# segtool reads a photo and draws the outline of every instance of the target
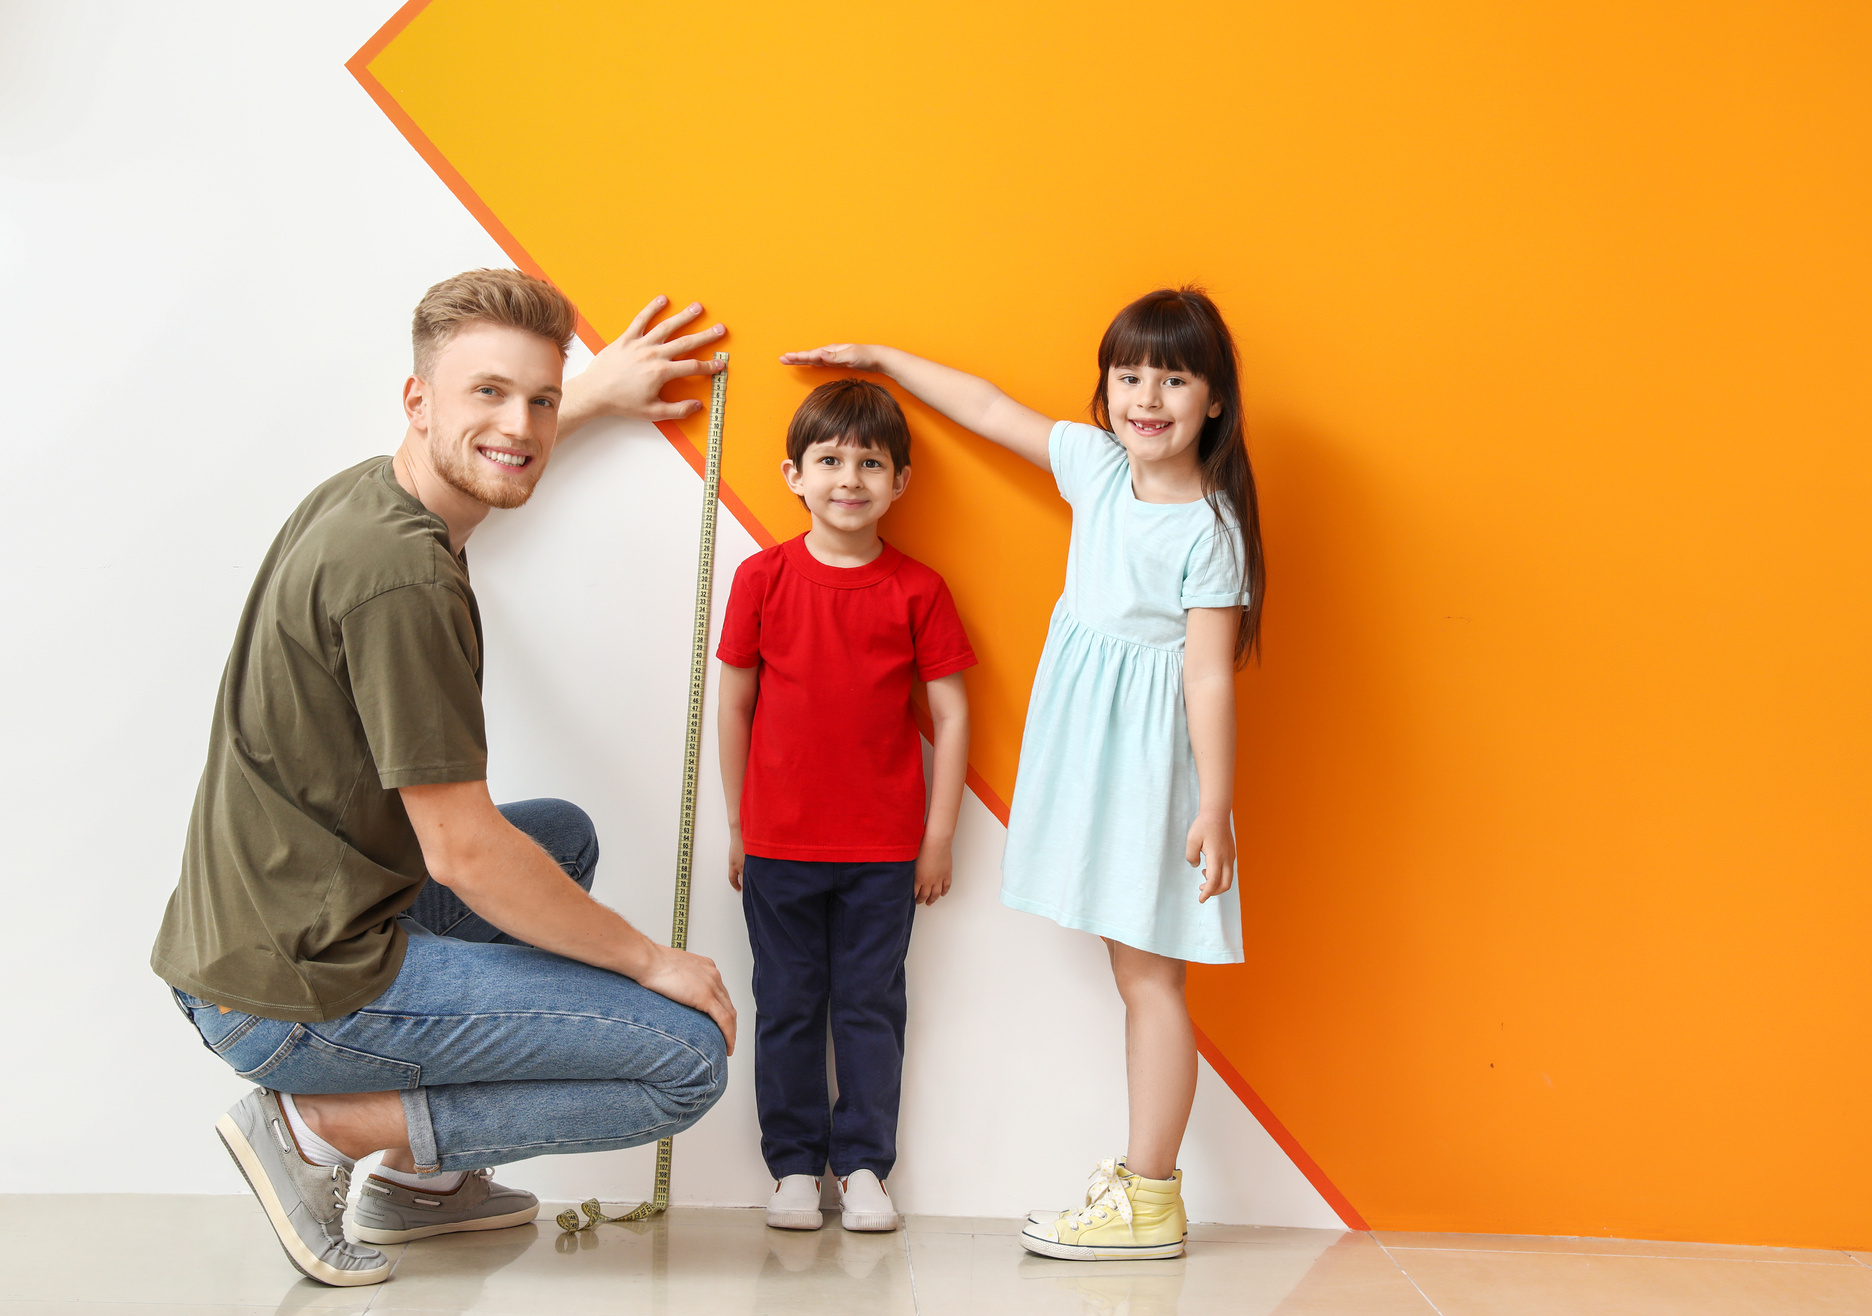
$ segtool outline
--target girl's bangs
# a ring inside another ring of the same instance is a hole
[[[1218,356],[1218,344],[1209,327],[1178,298],[1150,299],[1127,308],[1111,325],[1102,344],[1101,365],[1106,371],[1115,366],[1142,366],[1191,374],[1213,381],[1226,376]]]

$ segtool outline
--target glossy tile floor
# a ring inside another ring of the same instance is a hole
[[[1435,1316],[1510,1313],[1514,1316],[1699,1316],[1872,1313],[1872,1254],[1621,1241],[1194,1226],[1185,1259],[1083,1265],[1028,1256],[1014,1240],[1015,1221],[913,1216],[905,1232],[887,1235],[848,1235],[833,1222],[819,1234],[771,1232],[757,1211],[677,1209],[662,1221],[562,1237],[545,1210],[539,1223],[499,1232],[447,1236],[392,1249],[397,1265],[391,1281],[372,1289],[330,1289],[296,1277],[252,1199],[232,1197],[94,1197],[0,1196],[0,1232],[7,1264],[0,1273],[0,1316],[132,1316],[136,1313],[213,1316],[300,1312],[507,1313],[787,1316],[792,1313],[1084,1316]]]

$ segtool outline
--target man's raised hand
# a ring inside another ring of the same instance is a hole
[[[567,382],[560,411],[559,438],[601,415],[654,421],[682,419],[700,412],[704,403],[696,399],[668,403],[660,396],[665,386],[679,379],[717,374],[724,364],[710,359],[683,359],[690,353],[714,346],[726,332],[721,323],[680,338],[672,335],[702,316],[702,303],[695,302],[655,324],[651,321],[668,306],[668,299],[660,295],[652,300],[620,335],[597,354],[585,371]]]

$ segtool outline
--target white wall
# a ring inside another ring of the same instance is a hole
[[[16,475],[0,526],[5,557],[0,858],[8,911],[0,1191],[240,1191],[209,1126],[243,1086],[198,1044],[146,966],[147,950],[173,882],[225,650],[253,569],[284,516],[322,477],[397,442],[409,311],[428,283],[463,268],[507,262],[341,67],[395,6],[390,0],[330,0],[317,6],[0,3],[0,429]],[[487,700],[496,797],[564,795],[594,814],[604,850],[596,893],[659,936],[668,928],[700,482],[652,428],[612,424],[570,442],[527,510],[493,516],[469,548],[487,628]],[[1093,1160],[1123,1147],[1121,1020],[1098,943],[998,905],[999,823],[971,796],[964,812],[956,894],[920,916],[912,953],[912,1021],[897,1196],[910,1210],[1003,1215],[1070,1198]],[[1184,1160],[1198,1219],[1333,1226],[1337,1219],[1207,1067]],[[726,1099],[676,1150],[677,1200],[752,1204],[764,1195],[745,1046]],[[690,945],[720,961],[751,1031],[746,934],[727,882],[710,722]],[[503,1177],[552,1197],[632,1198],[648,1189],[650,1150],[515,1165]],[[752,541],[724,516],[721,588]],[[1082,1002],[1042,1027],[1021,1009],[1065,992]],[[710,290],[642,288],[686,300]]]

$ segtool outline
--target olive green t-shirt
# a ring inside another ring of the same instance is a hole
[[[446,524],[396,483],[389,458],[379,456],[325,481],[292,514],[266,555],[246,602],[217,697],[207,761],[193,808],[180,877],[151,955],[152,968],[171,985],[213,1003],[274,1019],[317,1022],[350,1013],[386,991],[402,964],[406,938],[394,919],[412,903],[426,875],[421,851],[396,787],[484,779],[487,755],[481,699],[482,630],[464,559],[449,552]]]

